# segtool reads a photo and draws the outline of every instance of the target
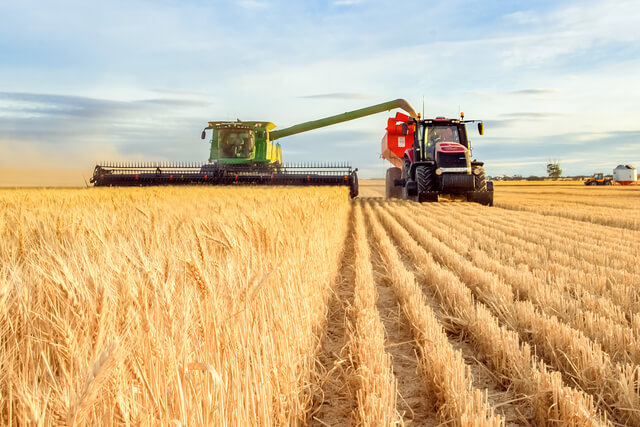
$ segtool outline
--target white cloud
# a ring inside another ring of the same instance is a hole
[[[591,49],[615,42],[637,42],[640,38],[640,31],[637,24],[640,13],[640,2],[632,0],[608,0],[574,7],[562,8],[549,12],[519,12],[507,15],[506,19],[518,21],[522,24],[529,24],[529,33],[515,36],[511,42],[506,45],[501,55],[503,64],[514,67],[524,65],[542,65],[577,54],[585,54]]]

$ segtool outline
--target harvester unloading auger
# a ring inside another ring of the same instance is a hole
[[[417,117],[415,112],[405,99],[397,99],[392,101],[296,125],[280,130],[272,130],[277,126],[267,121],[211,121],[202,133],[202,139],[206,138],[207,129],[212,131],[209,162],[204,164],[198,163],[104,163],[96,165],[91,181],[96,186],[190,185],[199,184],[222,185],[241,184],[264,185],[316,185],[349,186],[351,198],[358,195],[358,183],[357,170],[345,163],[328,165],[312,164],[302,164],[294,165],[282,163],[282,150],[280,144],[273,141],[296,134],[398,108],[403,109],[412,117]]]

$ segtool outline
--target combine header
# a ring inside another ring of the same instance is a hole
[[[356,197],[358,193],[358,183],[357,170],[345,163],[335,164],[282,164],[282,150],[279,143],[273,143],[278,139],[335,124],[398,108],[405,110],[414,118],[416,113],[403,98],[392,101],[341,114],[303,123],[280,130],[272,130],[277,126],[267,121],[210,121],[202,132],[202,140],[206,139],[207,131],[211,131],[210,146],[210,154],[208,163],[144,163],[140,164],[120,163],[101,163],[96,166],[91,181],[95,186],[192,185],[197,184],[224,185],[324,185],[349,187],[351,197]]]

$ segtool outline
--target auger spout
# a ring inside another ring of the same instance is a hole
[[[409,103],[403,99],[398,99],[387,102],[344,113],[316,120],[306,122],[279,130],[271,131],[268,138],[272,141],[285,137],[339,123],[398,108],[402,109],[408,113],[412,118],[416,118],[417,115]]]

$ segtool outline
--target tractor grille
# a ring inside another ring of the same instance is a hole
[[[470,191],[474,190],[474,176],[469,174],[448,174],[446,173],[441,176],[441,186],[443,191]]]
[[[449,153],[439,152],[437,155],[437,161],[438,167],[443,168],[458,168],[462,167],[467,168],[466,153]]]

